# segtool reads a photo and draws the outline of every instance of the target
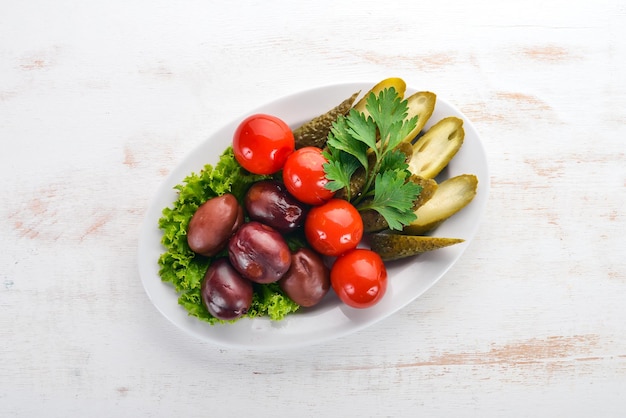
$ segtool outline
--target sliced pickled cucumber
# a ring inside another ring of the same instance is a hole
[[[404,80],[400,78],[387,78],[378,83],[373,87],[354,105],[354,109],[365,114],[366,117],[369,116],[369,111],[367,111],[366,106],[367,99],[371,92],[378,96],[380,92],[386,89],[393,87],[398,94],[400,98],[403,98],[406,90],[406,84]]]
[[[415,175],[411,175],[410,180],[417,184],[421,186],[422,189],[415,202],[414,201],[413,210],[416,210],[430,200],[435,193],[438,188],[438,183],[433,179],[428,179]]]
[[[384,261],[394,260],[412,256],[435,250],[464,242],[464,240],[459,238],[450,238],[423,236],[406,235],[386,233],[371,234],[369,238],[371,249],[380,255]]]
[[[313,146],[321,148],[325,146],[332,124],[340,115],[346,115],[349,111],[360,92],[356,92],[351,96],[335,107],[324,114],[318,116],[294,130],[293,132],[295,143],[297,149],[307,146]]]
[[[412,157],[413,153],[413,151],[411,143],[403,141],[394,149],[401,152],[406,155],[405,156],[405,162],[408,163]]]
[[[417,219],[403,229],[404,234],[421,235],[431,231],[453,215],[457,213],[471,202],[476,194],[478,185],[478,180],[476,176],[471,174],[462,174],[446,180],[440,183],[432,197],[415,211]]]
[[[417,141],[413,146],[413,155],[409,163],[409,170],[414,174],[426,178],[435,178],[447,165],[456,154],[463,144],[464,138],[463,119],[452,116],[443,119],[434,125],[422,136]]]
[[[407,119],[410,119],[416,116],[418,117],[416,126],[404,139],[405,142],[412,142],[422,130],[430,118],[434,110],[436,103],[436,94],[431,92],[423,91],[412,94],[406,99],[408,107]]]

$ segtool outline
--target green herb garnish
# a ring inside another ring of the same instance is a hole
[[[339,116],[329,134],[325,155],[328,160],[324,167],[328,182],[326,187],[332,191],[345,190],[345,198],[356,206],[359,211],[374,210],[381,214],[392,230],[399,230],[417,218],[411,209],[421,190],[420,186],[409,180],[410,172],[403,153],[396,148],[415,127],[417,122],[417,116],[407,119],[408,111],[407,101],[402,99],[393,87],[381,91],[378,96],[371,92],[366,101],[367,115],[352,108],[347,116]],[[364,176],[363,187],[355,195],[351,190],[351,183],[356,175]]]

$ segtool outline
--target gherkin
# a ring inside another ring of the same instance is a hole
[[[428,129],[413,145],[413,155],[409,163],[409,170],[414,174],[427,178],[435,178],[448,164],[456,154],[463,144],[465,133],[463,127],[463,120],[454,116],[450,116],[441,120]]]
[[[338,105],[327,112],[314,118],[311,121],[307,122],[293,131],[296,149],[311,146],[320,148],[324,148],[333,123],[341,115],[346,115],[349,111],[360,92],[356,92],[351,96],[343,101]]]
[[[368,97],[373,93],[376,97],[384,90],[393,88],[401,99],[403,98],[406,90],[406,85],[405,81],[400,78],[395,77],[391,77],[383,80],[370,89],[354,106],[355,110],[363,113],[366,117],[370,115],[366,107]]]
[[[414,211],[417,218],[403,229],[405,234],[420,235],[428,233],[469,204],[474,198],[477,192],[478,182],[478,178],[472,174],[462,174],[448,179],[440,183],[430,199]]]
[[[438,183],[433,179],[429,179],[425,178],[415,175],[411,175],[409,179],[415,183],[421,186],[421,191],[414,203],[413,209],[414,211],[423,205],[432,198],[438,188]]]
[[[408,109],[408,119],[417,116],[417,122],[414,128],[404,139],[405,142],[411,143],[420,133],[432,115],[436,104],[436,94],[428,91],[419,91],[406,98]]]
[[[388,233],[378,233],[369,235],[370,246],[373,251],[379,254],[384,261],[394,260],[413,256],[442,248],[464,242],[464,240],[459,238],[451,238],[407,235]]]

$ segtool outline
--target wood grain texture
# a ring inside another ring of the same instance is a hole
[[[626,410],[626,220],[626,77],[626,6],[615,0],[575,3],[552,0],[503,3],[491,0],[426,2],[260,2],[251,1],[219,2],[4,2],[0,7],[0,215],[0,417],[91,417],[233,416],[245,413],[258,416],[487,417],[622,417]],[[391,317],[353,335],[303,349],[264,353],[221,348],[192,339],[168,323],[146,297],[137,272],[138,227],[157,188],[181,159],[222,124],[271,99],[312,87],[333,83],[377,80],[391,76],[402,76],[409,85],[435,92],[467,114],[480,134],[489,160],[491,187],[487,211],[477,235],[458,263],[427,293]]]

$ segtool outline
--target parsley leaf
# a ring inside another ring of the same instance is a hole
[[[408,118],[408,105],[393,87],[381,91],[378,95],[370,93],[366,100],[366,114],[353,109],[345,116],[341,116],[334,122],[328,137],[326,155],[328,162],[324,166],[325,174],[329,181],[325,187],[336,192],[344,187],[346,191],[345,198],[355,205],[359,211],[374,210],[384,217],[391,230],[399,230],[415,219],[413,204],[421,191],[421,187],[408,179],[411,174],[404,154],[396,148],[416,125],[418,117]],[[363,184],[362,190],[351,197],[351,184],[355,175],[364,175],[357,184]]]
[[[377,133],[377,126],[372,118],[366,118],[364,114],[354,109],[351,109],[346,120],[346,122],[349,128],[349,132],[348,132],[353,140],[357,140],[364,144],[370,149],[376,149]]]
[[[328,137],[327,145],[331,150],[340,150],[353,156],[360,162],[362,166],[367,167],[368,165],[367,157],[368,143],[361,138],[363,137],[355,138],[353,137],[354,129],[350,126],[346,117],[341,116],[334,122]],[[354,114],[363,115],[358,112],[351,112],[349,117],[354,120],[359,116],[353,117]],[[337,153],[332,151],[332,153],[340,158],[341,153]],[[373,125],[373,135],[375,135],[376,129],[375,125]],[[362,133],[366,132],[364,128]]]
[[[403,226],[415,220],[416,216],[412,209],[413,201],[417,195],[421,192],[422,187],[411,181],[407,181],[406,172],[397,170],[392,171],[387,171],[377,174],[375,181],[375,186],[373,199],[369,202],[361,207],[361,210],[368,209],[376,210],[383,216],[392,230],[401,230]]]
[[[323,154],[329,160],[324,165],[326,176],[330,181],[326,184],[326,188],[334,192],[339,190],[345,187],[348,190],[350,190],[350,181],[354,173],[360,166],[359,160],[351,154],[345,153],[340,153],[335,149],[329,148],[329,150]],[[338,153],[336,159],[333,155],[333,153]]]
[[[406,155],[402,152],[398,150],[394,149],[385,154],[382,159],[380,167],[379,172],[383,172],[389,170],[408,170],[409,165],[406,162]]]
[[[389,150],[396,147],[416,125],[417,121],[417,117],[406,120],[408,113],[408,104],[406,100],[402,100],[393,87],[380,92],[379,97],[372,93],[367,97],[366,108],[377,127],[380,135],[380,146],[383,150]]]

